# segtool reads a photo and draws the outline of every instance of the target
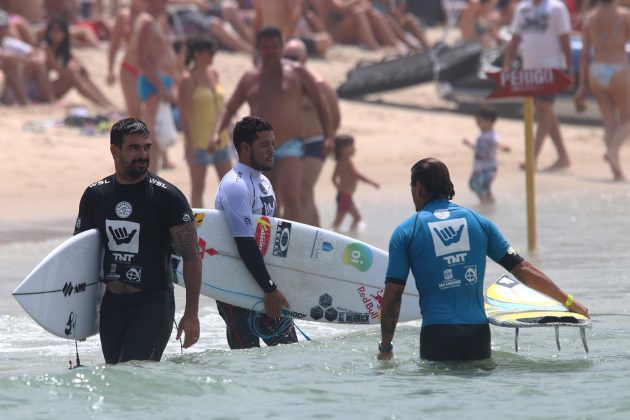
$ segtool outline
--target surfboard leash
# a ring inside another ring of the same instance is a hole
[[[311,341],[311,338],[303,332],[303,331],[294,321],[294,325],[295,327],[302,335],[307,341]]]
[[[70,360],[68,361],[69,365],[69,370],[75,369],[80,367],[84,367],[85,366],[81,365],[80,360],[78,349],[78,340],[75,339],[75,349],[76,359],[76,363],[73,367],[73,363],[72,360]]]
[[[180,345],[180,354],[183,355],[183,345],[182,340],[180,335],[179,341]],[[178,325],[175,318],[173,319],[176,331],[178,330]]]
[[[273,326],[271,334],[266,335],[259,331],[257,324],[257,319],[265,315],[261,312],[254,310],[262,301],[262,300],[252,306],[250,315],[248,319],[250,330],[254,335],[264,340],[273,338],[280,335],[284,334],[291,323],[302,335],[307,341],[311,341],[310,337],[303,332],[293,321],[293,318],[289,316],[283,316],[281,322]]]

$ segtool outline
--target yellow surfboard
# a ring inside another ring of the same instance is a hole
[[[586,340],[585,328],[591,328],[591,320],[583,315],[570,311],[562,304],[546,296],[507,276],[502,276],[484,292],[485,309],[490,323],[497,326],[515,328],[515,348],[518,352],[518,334],[520,328],[539,327],[555,327],[557,347],[560,351],[559,326],[579,327],[585,351],[589,352]]]

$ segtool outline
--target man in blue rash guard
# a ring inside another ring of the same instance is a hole
[[[588,310],[561,289],[541,271],[525,260],[513,249],[493,223],[475,212],[450,202],[455,193],[446,164],[434,158],[425,158],[411,167],[411,193],[417,212],[398,226],[391,237],[385,290],[381,308],[381,339],[378,356],[379,360],[391,359],[393,355],[392,341],[399,315],[402,295],[410,268],[414,276],[420,296],[420,308],[423,319],[420,336],[420,358],[428,360],[438,361],[487,359],[491,357],[489,324],[484,308],[483,285],[487,256],[502,266],[524,284],[564,304],[572,311],[588,316]]]

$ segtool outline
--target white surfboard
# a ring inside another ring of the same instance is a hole
[[[98,231],[93,229],[74,236],[61,244],[42,260],[14,291],[13,295],[27,313],[43,328],[58,337],[80,340],[98,333],[98,313],[97,308],[104,289],[100,279],[101,253],[101,244]]]
[[[269,273],[292,307],[286,313],[297,319],[330,323],[361,324],[380,323],[379,313],[389,255],[384,251],[349,237],[327,230],[283,219],[264,216],[254,216],[255,238],[263,255]],[[203,263],[202,294],[233,305],[258,311],[264,311],[263,293],[260,287],[253,279],[240,258],[235,243],[229,231],[224,215],[220,211],[195,209],[195,217],[199,239],[199,248]],[[410,275],[407,290],[403,295],[399,320],[404,321],[419,319],[419,299],[413,279]],[[181,259],[174,257],[173,262],[176,283],[184,287]]]

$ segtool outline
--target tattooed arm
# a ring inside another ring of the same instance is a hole
[[[381,307],[381,345],[384,349],[390,346],[394,335],[399,316],[402,297],[405,285],[399,283],[388,281],[386,284]],[[379,351],[378,358],[380,360],[386,360],[391,359],[393,355],[393,351],[386,351],[388,352]]]
[[[198,342],[200,330],[198,315],[198,309],[201,281],[201,268],[202,266],[197,247],[198,241],[196,228],[194,223],[187,223],[174,226],[169,230],[172,238],[172,244],[176,254],[181,256],[183,260],[183,272],[186,291],[186,303],[184,313],[178,325],[177,339],[181,338],[182,330],[185,334],[183,347],[187,348]]]

